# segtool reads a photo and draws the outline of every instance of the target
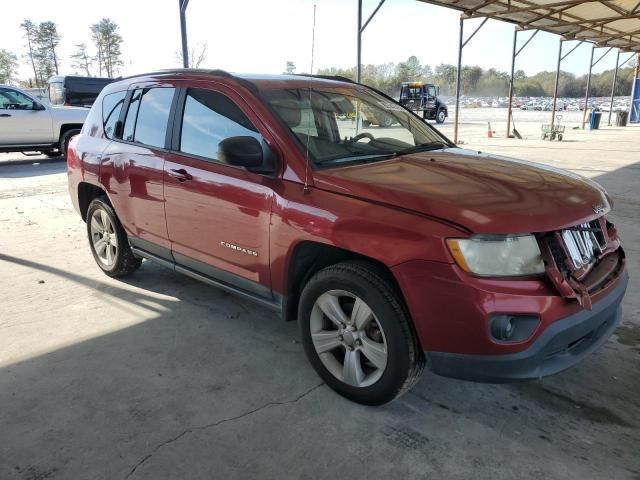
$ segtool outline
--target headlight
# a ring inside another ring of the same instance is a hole
[[[482,276],[518,276],[538,274],[544,273],[545,269],[540,250],[535,237],[531,235],[515,236],[476,236],[466,239],[447,239],[447,245],[458,266],[467,272]]]

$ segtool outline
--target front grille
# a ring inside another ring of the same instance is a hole
[[[548,232],[537,236],[550,279],[563,296],[570,298],[578,298],[582,305],[590,305],[590,295],[595,294],[604,288],[621,273],[624,267],[624,252],[620,246],[614,226],[602,217],[598,219],[561,230]]]
[[[595,220],[588,223],[584,223],[568,229],[562,230],[560,233],[568,256],[572,263],[574,268],[578,269],[593,262],[597,254],[602,253],[606,241],[601,228],[600,220]]]

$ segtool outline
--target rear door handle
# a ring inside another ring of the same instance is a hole
[[[0,113],[0,117],[11,117],[11,114],[3,113],[1,115]]]
[[[184,182],[188,180],[192,180],[193,178],[185,169],[181,168],[182,169],[171,169],[169,175],[170,175],[175,178],[179,181]]]

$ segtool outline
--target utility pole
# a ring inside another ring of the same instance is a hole
[[[184,68],[189,68],[189,61],[187,36],[186,23],[186,11],[189,1],[190,0],[178,0],[179,4],[181,34],[183,65]]]

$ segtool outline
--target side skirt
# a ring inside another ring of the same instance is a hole
[[[235,286],[197,270],[180,265],[138,247],[131,245],[132,252],[137,256],[151,261],[202,282],[252,301],[280,314],[280,317],[284,315],[285,300],[283,296],[278,294],[273,293],[273,298],[266,298],[241,288]],[[247,280],[240,277],[238,281],[247,282]],[[233,274],[224,271],[226,277]]]

